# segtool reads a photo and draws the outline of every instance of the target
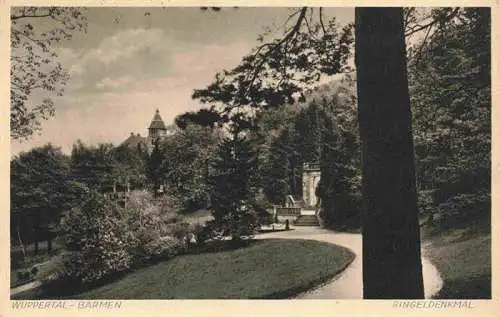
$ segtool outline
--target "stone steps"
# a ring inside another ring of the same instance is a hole
[[[316,216],[314,215],[301,215],[294,223],[295,226],[318,226],[320,225],[318,220]]]

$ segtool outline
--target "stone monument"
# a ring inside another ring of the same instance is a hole
[[[303,168],[302,183],[303,181],[302,191],[303,189],[303,195],[302,195],[305,207],[314,207],[318,204],[318,199],[316,195],[316,189],[318,185],[320,178],[321,172],[320,174],[320,169],[319,164],[313,163],[304,163]]]

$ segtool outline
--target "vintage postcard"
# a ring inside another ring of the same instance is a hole
[[[5,268],[6,289],[0,315],[164,313],[179,315],[332,315],[408,314],[493,316],[500,313],[495,275],[498,268],[494,207],[495,177],[498,161],[494,144],[494,107],[498,68],[494,28],[498,26],[498,4],[464,2],[460,8],[451,3],[399,4],[369,4],[313,2],[273,3],[138,3],[126,2],[52,3],[22,2],[3,5],[4,97],[3,173]]]

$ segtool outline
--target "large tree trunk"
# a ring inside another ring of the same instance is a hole
[[[411,113],[408,89],[402,8],[355,8],[356,40],[356,59],[359,121],[363,164],[363,196],[365,204],[363,219],[363,278],[365,299],[423,298],[423,286],[420,245],[413,145],[411,122]]]

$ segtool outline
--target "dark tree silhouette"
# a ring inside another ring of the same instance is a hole
[[[162,180],[160,170],[161,172],[162,164],[164,159],[164,155],[162,147],[159,139],[154,140],[153,148],[151,154],[146,161],[146,174],[151,185],[155,196],[157,196]]]
[[[423,287],[418,216],[410,103],[406,70],[406,58],[403,21],[403,10],[399,8],[356,8],[355,17],[356,54],[359,126],[362,145],[363,175],[363,196],[365,203],[365,209],[363,217],[363,278],[365,299],[398,298],[423,298]]]

